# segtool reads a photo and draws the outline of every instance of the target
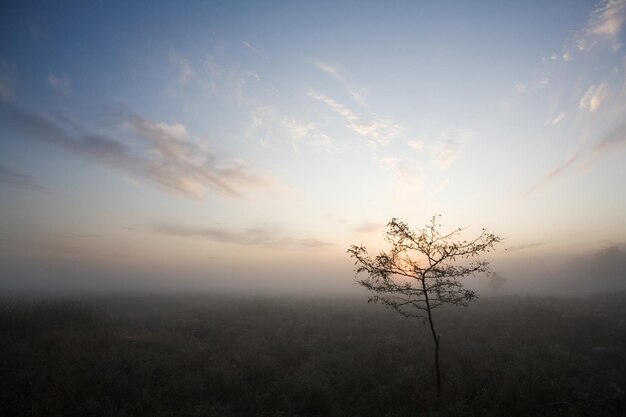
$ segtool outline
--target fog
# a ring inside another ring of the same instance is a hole
[[[4,257],[0,264],[0,294],[4,297],[35,296],[39,297],[105,293],[183,293],[196,292],[220,294],[309,297],[361,296],[365,294],[363,289],[354,284],[354,272],[351,260],[346,256],[328,259],[304,258],[283,261],[268,260],[247,264],[235,265],[225,262],[203,268],[197,265],[185,266],[164,263],[147,265],[125,263],[72,261],[65,259],[11,259]],[[475,289],[481,297],[505,295],[538,295],[576,297],[626,290],[626,251],[621,246],[610,246],[603,250],[581,254],[559,255],[537,253],[531,256],[518,256],[513,259],[504,255],[490,259],[493,276],[476,276],[465,279],[464,283],[468,288]]]
[[[38,262],[24,261],[3,262],[0,270],[3,278],[0,282],[0,294],[7,296],[66,296],[97,293],[125,292],[138,293],[181,293],[198,292],[231,295],[330,296],[358,294],[358,290],[353,284],[351,266],[347,261],[342,265],[338,263],[315,263],[314,260],[276,264],[269,262],[259,262],[253,266],[247,265],[212,265],[200,270],[197,266],[163,265],[123,265],[84,263],[74,263],[56,260],[46,260]]]
[[[498,263],[494,263],[494,268],[504,280],[495,289],[491,288],[491,293],[540,295],[563,296],[584,296],[626,290],[626,252],[618,246],[611,246],[602,250],[585,254],[558,256],[539,255],[531,258],[523,258],[513,261]]]

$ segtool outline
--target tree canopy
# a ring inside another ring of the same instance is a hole
[[[388,223],[384,240],[392,246],[389,250],[370,258],[364,245],[352,245],[347,252],[355,259],[356,275],[366,273],[366,278],[359,278],[356,282],[371,291],[369,301],[385,304],[407,317],[424,317],[424,312],[446,304],[466,306],[478,296],[474,291],[465,289],[459,278],[484,273],[490,273],[488,261],[478,258],[479,254],[490,251],[501,238],[483,229],[478,236],[470,240],[454,240],[464,230],[459,228],[449,233],[440,232],[439,216],[433,216],[428,224],[423,228],[413,230],[404,222],[394,218]]]

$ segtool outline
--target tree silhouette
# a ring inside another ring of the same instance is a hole
[[[460,228],[448,233],[440,233],[439,216],[433,216],[425,228],[412,230],[407,224],[395,218],[388,223],[385,235],[385,241],[392,246],[387,252],[382,252],[371,258],[363,245],[353,245],[347,250],[351,257],[355,259],[357,282],[371,292],[367,302],[381,303],[395,310],[405,317],[417,317],[428,321],[435,346],[435,366],[437,397],[441,395],[441,375],[439,361],[440,336],[436,331],[433,318],[433,309],[445,305],[466,306],[477,298],[477,293],[465,288],[458,279],[483,273],[490,274],[488,262],[478,258],[478,254],[491,251],[496,243],[500,242],[501,238],[484,230],[476,237],[469,240],[456,240],[462,231]],[[358,279],[360,273],[365,273],[367,278]]]

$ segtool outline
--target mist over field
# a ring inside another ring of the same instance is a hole
[[[263,269],[268,266],[260,261],[258,270],[233,266],[225,266],[216,270],[196,271],[185,268],[128,265],[89,265],[59,261],[43,261],[37,264],[12,260],[4,260],[1,273],[4,278],[0,283],[0,289],[4,297],[52,296],[56,297],[118,293],[164,293],[176,294],[194,292],[241,296],[261,295],[265,296],[328,297],[345,296],[358,297],[366,294],[355,282],[352,262],[347,257],[327,264],[316,263],[314,259],[300,259],[289,265],[284,265],[269,272]],[[575,255],[548,255],[537,251],[534,256],[497,259],[491,261],[491,268],[495,275],[470,277],[463,280],[465,285],[476,290],[482,297],[520,295],[577,297],[626,291],[626,252],[620,246],[611,246],[598,252]]]

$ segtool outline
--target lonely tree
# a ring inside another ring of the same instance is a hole
[[[459,240],[463,229],[457,229],[451,232],[441,233],[437,215],[422,229],[412,229],[405,223],[395,218],[388,223],[385,238],[391,249],[371,257],[364,246],[352,245],[347,252],[355,259],[357,282],[371,292],[367,302],[381,303],[395,310],[405,317],[418,317],[428,322],[435,346],[435,369],[437,389],[437,396],[441,395],[441,377],[439,359],[440,336],[436,330],[433,318],[433,309],[445,305],[466,306],[478,297],[474,291],[465,289],[460,279],[464,277],[490,273],[488,262],[477,257],[482,253],[491,251],[501,238],[483,229],[479,236],[466,240]],[[366,278],[358,278],[363,272]]]

